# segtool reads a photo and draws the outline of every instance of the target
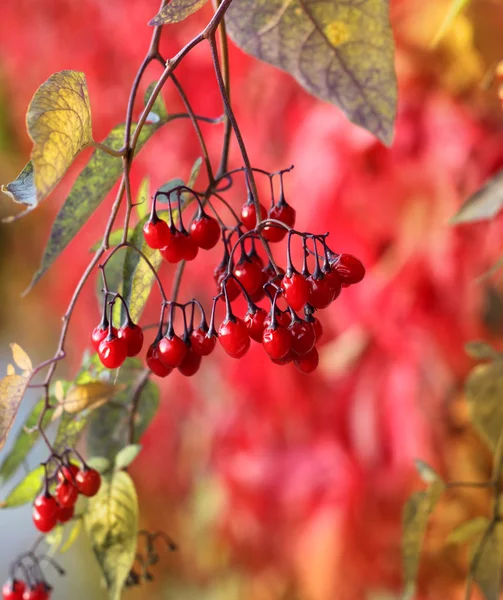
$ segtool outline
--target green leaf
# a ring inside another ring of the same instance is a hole
[[[98,494],[89,500],[89,507],[85,519],[85,526],[91,542],[97,560],[102,571],[111,600],[119,600],[127,577],[134,562],[136,553],[138,522],[138,501],[133,481],[125,471],[116,471],[111,479],[104,479]]]
[[[4,458],[0,468],[0,480],[2,484],[9,480],[23,463],[24,460],[39,438],[39,431],[34,431],[28,434],[26,430],[34,429],[45,405],[45,400],[41,399],[36,404],[19,432],[15,442],[9,453]],[[49,409],[44,418],[43,425],[47,426],[51,419],[54,409]]]
[[[470,540],[475,537],[479,537],[489,528],[490,520],[486,517],[480,516],[461,524],[450,533],[447,539],[447,543],[454,544],[461,544]]]
[[[79,518],[69,523],[70,530],[64,544],[60,547],[59,552],[61,554],[66,553],[74,544],[77,540],[82,530],[83,526],[83,518]]]
[[[503,428],[503,360],[498,360],[493,362],[479,365],[472,370],[466,382],[465,389],[471,419],[475,427],[492,450],[495,450],[501,432]]]
[[[43,466],[38,466],[25,477],[8,495],[4,502],[0,503],[0,508],[10,508],[19,506],[33,501],[41,489],[45,470]]]
[[[111,461],[103,457],[93,457],[87,460],[88,466],[98,471],[99,473],[104,474],[110,470],[111,466]]]
[[[52,557],[58,552],[61,545],[63,541],[64,533],[64,526],[59,524],[55,528],[46,535],[44,541],[49,546],[49,550],[48,554]]]
[[[187,185],[187,187],[192,188],[193,188],[198,177],[200,172],[203,161],[202,157],[198,157],[194,163],[192,168],[191,171]]]
[[[413,494],[406,503],[403,514],[402,545],[402,553],[405,587],[404,598],[413,598],[414,594],[421,550],[428,520],[440,497],[445,488],[444,482],[437,480],[432,483],[426,490]]]
[[[162,121],[166,121],[168,117],[168,113],[164,101],[163,101],[161,93],[159,93],[154,102],[150,115],[154,114],[158,116]],[[145,94],[144,99],[144,103],[146,107],[150,98],[158,82],[152,82],[148,87]]]
[[[122,160],[118,157],[112,156],[100,149],[95,149],[88,163],[79,176],[64,204],[58,213],[52,227],[50,237],[42,259],[42,263],[26,293],[36,284],[63,251],[74,238],[111,190],[122,173]],[[136,153],[140,151],[144,145],[160,127],[166,123],[166,119],[161,119],[157,122],[144,125],[139,136]],[[117,150],[122,147],[125,127],[122,123],[111,131],[104,144]]]
[[[94,414],[88,411],[84,411],[76,414],[64,412],[60,420],[55,440],[53,444],[54,451],[58,454],[60,454],[67,448],[74,447],[78,441],[89,419],[90,414]]]
[[[452,0],[449,6],[448,11],[440,27],[436,34],[432,43],[432,46],[435,47],[445,35],[452,26],[455,20],[458,16],[469,4],[470,0]]]
[[[121,243],[124,231],[124,227],[114,231],[110,234],[109,243],[111,247],[115,246]],[[101,239],[95,243],[90,250],[92,252],[96,252],[100,248],[102,244],[102,240]],[[131,228],[128,232],[128,237],[132,230]]]
[[[487,343],[482,341],[472,341],[465,344],[465,351],[470,357],[481,361],[486,360],[499,360],[503,357],[500,353]]]
[[[175,189],[181,186],[185,186],[185,182],[179,178],[175,178],[162,185],[157,191],[166,194],[157,198],[157,204],[168,204],[168,196],[172,206],[174,209],[177,205],[177,194],[175,194],[170,197],[170,192]]]
[[[393,138],[397,99],[397,88],[394,67],[394,44],[389,18],[389,0],[334,0],[330,2],[323,0],[311,0],[307,2],[300,0],[270,0],[266,2],[253,0],[233,0],[226,14],[226,23],[231,37],[245,52],[288,72],[309,92],[340,107],[352,122],[367,129],[389,146]]]
[[[27,214],[37,207],[38,203],[37,198],[37,194],[34,181],[33,163],[30,161],[23,169],[16,179],[12,182],[6,185],[1,186],[1,191],[10,197],[15,202],[27,206],[27,210],[19,215],[6,217],[1,221],[6,222],[12,222],[19,217]]]
[[[142,181],[138,189],[136,201],[136,207],[137,213],[139,220],[143,220],[149,214],[150,208],[150,179],[147,175]],[[128,234],[128,238],[132,235],[132,231]]]
[[[172,0],[170,3],[163,7],[159,13],[149,22],[149,25],[154,26],[160,26],[166,24],[178,23],[197,11],[205,5],[208,0]]]
[[[139,454],[141,452],[142,446],[138,444],[132,444],[125,447],[116,454],[115,461],[115,469],[119,470],[127,468],[136,458]]]
[[[503,524],[493,524],[479,542],[473,546],[471,553],[470,572],[486,600],[499,600],[500,596],[502,567],[503,559]]]
[[[433,468],[422,460],[416,459],[415,464],[417,470],[421,478],[424,482],[428,484],[441,480],[441,478]]]
[[[479,190],[468,199],[454,216],[450,219],[450,223],[454,225],[465,223],[470,223],[487,220],[491,220],[497,216],[503,207],[503,171],[499,171],[497,175],[492,178]]]

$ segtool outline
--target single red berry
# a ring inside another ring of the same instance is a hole
[[[173,263],[177,263],[184,259],[184,256],[186,252],[186,236],[182,233],[175,229],[176,230],[170,230],[170,237],[168,243],[160,249],[161,256],[168,262]]]
[[[344,284],[355,284],[361,281],[365,275],[365,268],[361,261],[352,255],[348,254],[341,254],[338,260],[335,264],[334,267],[337,273]]]
[[[325,276],[315,277],[312,274],[308,279],[310,287],[309,303],[315,308],[319,309],[323,309],[329,306],[334,299],[335,293],[333,289],[326,280]]]
[[[222,323],[219,328],[218,336],[220,343],[226,352],[233,358],[240,358],[245,355],[249,348],[250,344],[250,337],[244,321],[237,317],[233,317],[232,319],[225,319]]]
[[[75,511],[75,505],[70,505],[72,506],[64,507],[60,507],[58,512],[57,519],[59,523],[65,523],[69,521],[73,518]]]
[[[23,600],[49,600],[51,587],[50,589],[44,582],[40,582],[33,587],[26,588],[23,594]]]
[[[190,261],[195,259],[199,251],[199,247],[190,234],[189,235],[183,234],[184,238],[185,238],[182,242],[182,256],[183,260]]]
[[[144,224],[143,231],[145,240],[148,246],[153,249],[160,249],[164,247],[169,243],[170,237],[170,230],[168,225],[164,220],[157,218],[153,219],[151,218]]]
[[[261,270],[264,269],[264,263],[262,259],[256,251],[254,248],[251,252],[247,253],[247,258],[252,262],[258,265]]]
[[[257,223],[257,215],[255,205],[253,202],[247,202],[242,206],[241,211],[241,220],[244,226],[248,230],[254,229]],[[260,220],[266,219],[267,214],[267,210],[260,202]]]
[[[60,507],[67,508],[75,505],[78,498],[79,491],[71,482],[65,481],[57,485],[55,492],[56,498]],[[78,478],[78,473],[76,477]]]
[[[258,308],[257,310],[253,311],[248,310],[244,318],[244,322],[247,328],[250,338],[259,343],[262,343],[262,339],[265,326],[265,321],[267,317],[267,312],[262,308]]]
[[[288,329],[291,336],[291,345],[293,352],[299,355],[304,355],[311,351],[314,346],[316,341],[316,337],[314,329],[311,323],[300,320],[293,321]]]
[[[76,478],[78,491],[82,494],[87,497],[91,497],[95,496],[98,492],[100,488],[101,484],[101,475],[97,470],[87,467],[78,473]]]
[[[56,516],[58,509],[58,504],[56,499],[52,495],[48,493],[44,493],[36,497],[34,501],[33,508],[38,512],[40,516],[46,518],[51,519]]]
[[[108,324],[104,325],[99,323],[94,329],[92,333],[91,339],[93,347],[97,353],[99,349],[99,346],[103,340],[107,337],[109,332],[109,328]],[[112,326],[112,331],[116,336],[118,332],[116,328]]]
[[[256,263],[246,260],[244,260],[237,263],[234,269],[234,274],[238,280],[247,292],[249,294],[254,294],[257,290],[261,288],[263,280],[263,276],[261,268]]]
[[[61,484],[61,482],[67,481],[75,485],[76,477],[80,470],[78,466],[73,463],[68,464],[70,465],[65,465],[59,469],[58,474],[58,480]]]
[[[26,588],[24,581],[13,579],[15,580],[8,580],[3,586],[2,590],[3,600],[23,600],[23,594]]]
[[[47,533],[51,531],[57,523],[58,508],[52,516],[43,516],[34,506],[32,515],[34,524],[39,531],[43,533]]]
[[[167,367],[160,361],[158,343],[153,343],[149,348],[147,352],[146,361],[147,365],[152,372],[156,375],[163,378],[167,376],[171,373],[173,369]]]
[[[312,372],[318,367],[319,361],[319,356],[316,347],[313,347],[310,352],[301,356],[295,356],[294,363],[298,370],[302,372],[307,374]]]
[[[334,300],[340,295],[342,288],[343,283],[338,273],[335,269],[331,269],[328,273],[324,273],[325,280],[327,285],[331,288],[334,293]]]
[[[278,324],[275,328],[271,327],[264,329],[262,340],[262,344],[267,354],[273,359],[281,359],[291,350],[291,339],[288,330]]]
[[[271,263],[267,263],[269,264],[264,267],[263,271],[265,275],[268,283],[274,280],[274,282],[279,284],[283,277],[285,273],[284,269],[280,267],[277,267],[279,273],[276,273],[276,271]]]
[[[271,361],[275,364],[280,366],[284,366],[291,363],[294,360],[295,356],[294,352],[291,349],[283,358],[279,359],[272,359],[271,357]]]
[[[208,336],[208,329],[200,327],[192,331],[190,340],[192,348],[196,353],[202,356],[206,356],[210,354],[215,347],[217,339],[216,335]]]
[[[142,328],[131,322],[130,323],[126,323],[118,330],[118,337],[122,338],[126,341],[127,349],[127,357],[133,357],[139,354],[143,346],[144,336]]]
[[[225,283],[225,287],[229,301],[233,301],[241,294],[241,289],[236,281],[233,277],[229,277]],[[217,282],[218,289],[222,291],[224,290],[223,282],[226,276],[226,270],[223,276],[222,274]]]
[[[323,327],[319,319],[315,317],[313,317],[312,324],[316,339],[316,342],[318,342],[322,336],[323,334]]]
[[[214,247],[220,239],[221,233],[220,226],[217,220],[212,217],[205,214],[203,214],[192,222],[190,229],[190,232],[193,239],[198,246],[203,249],[208,250]]]
[[[284,291],[284,297],[289,306],[294,310],[297,311],[301,310],[309,299],[310,295],[310,285],[303,275],[293,272],[290,276],[287,274],[281,279],[281,286]]]
[[[178,367],[181,363],[187,351],[187,346],[184,341],[174,334],[170,337],[163,337],[159,343],[159,359],[165,366],[172,369]]]
[[[294,227],[296,218],[296,213],[295,209],[285,202],[280,201],[269,210],[268,218],[282,222],[292,228]],[[263,235],[269,241],[274,242],[278,242],[285,238],[288,230],[277,225],[271,225],[264,228]]]
[[[104,366],[110,369],[114,369],[120,367],[124,362],[127,356],[127,344],[125,339],[117,337],[112,331],[101,343],[99,347],[98,353],[100,360]]]
[[[192,348],[188,348],[186,353],[182,361],[178,367],[179,372],[183,375],[187,377],[191,377],[199,370],[202,360],[202,356],[194,351]]]

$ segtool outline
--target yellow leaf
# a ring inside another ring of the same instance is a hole
[[[102,381],[96,381],[72,387],[68,392],[62,404],[65,412],[70,413],[74,413],[79,412],[85,409],[96,408],[103,404],[116,394],[124,389],[124,385],[116,385]]]
[[[21,370],[30,372],[34,369],[31,361],[29,357],[23,349],[16,343],[12,343],[10,346],[12,350],[13,355],[13,359],[16,364]]]
[[[8,434],[12,426],[27,386],[27,377],[21,375],[11,374],[0,380],[0,450],[4,445]]]
[[[64,400],[64,391],[63,384],[61,380],[57,380],[55,384],[54,393],[55,399],[56,399],[58,403],[62,403]]]
[[[501,579],[503,558],[503,524],[493,524],[486,532],[480,541],[474,545],[471,552],[470,569],[470,573],[482,592],[485,600],[499,600],[500,596]]]
[[[480,516],[463,523],[454,529],[449,535],[446,542],[453,544],[461,544],[475,537],[482,535],[488,528],[490,522],[488,518]]]
[[[13,365],[12,364],[8,364],[7,367],[7,375],[15,375],[15,369]]]
[[[448,11],[440,27],[436,34],[432,43],[433,47],[437,46],[440,41],[445,35],[447,31],[451,28],[453,24],[456,19],[466,7],[469,4],[470,0],[452,0],[449,7]]]
[[[164,24],[169,24],[178,23],[197,11],[208,1],[206,0],[172,0],[170,3],[163,7],[159,13],[149,22],[149,25],[154,26],[160,26]]]
[[[31,157],[34,170],[34,181],[39,202],[52,190],[63,176],[79,152],[92,142],[91,114],[87,86],[84,73],[66,70],[54,74],[37,90],[30,104],[26,118],[28,131],[34,145]]]

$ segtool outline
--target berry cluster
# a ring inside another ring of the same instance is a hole
[[[47,556],[38,556],[31,552],[26,552],[19,557],[11,566],[10,571],[10,577],[3,586],[2,591],[3,600],[49,600],[52,590],[52,588],[45,579],[41,566],[44,561],[50,564],[57,570],[60,576],[65,574],[64,570],[51,558]],[[17,577],[18,573],[21,573],[21,577]]]
[[[200,367],[202,359],[213,351],[218,340],[227,354],[234,358],[241,358],[246,354],[252,341],[260,343],[271,360],[278,365],[293,363],[303,374],[316,370],[319,360],[316,345],[322,334],[322,325],[314,313],[326,308],[340,295],[342,288],[361,282],[366,270],[358,259],[348,254],[336,254],[327,245],[328,234],[318,235],[295,230],[296,210],[284,199],[282,170],[280,196],[268,212],[263,205],[254,201],[250,191],[239,217],[232,211],[238,224],[228,228],[210,203],[217,219],[209,215],[198,193],[183,185],[167,193],[159,191],[154,196],[150,217],[144,225],[144,238],[149,247],[159,251],[168,263],[194,260],[200,250],[209,250],[222,241],[224,252],[223,259],[213,272],[217,289],[209,321],[200,302],[194,299],[184,304],[164,299],[157,336],[146,352],[146,364],[157,376],[166,377],[176,368],[185,376],[193,376]],[[105,289],[105,300],[111,296],[109,313],[106,300],[101,323],[92,332],[92,342],[103,364],[109,368],[119,367],[127,356],[136,356],[143,347],[143,330],[131,320],[124,298]],[[182,194],[192,194],[199,204],[188,231],[182,222]],[[112,324],[112,307],[118,297],[124,303],[128,319],[118,331]],[[270,245],[286,240],[286,271],[276,263]],[[301,241],[303,258],[300,269],[295,268],[292,259],[293,241]],[[241,319],[233,313],[232,303],[241,296],[246,300],[248,309]],[[225,301],[226,311],[225,318],[217,328],[215,324],[215,307],[220,300]],[[156,204],[159,196],[166,196],[168,201],[167,222],[157,211]],[[184,326],[180,336],[175,333],[175,310],[181,310]],[[197,327],[193,321],[196,307],[201,311],[201,321]],[[177,194],[178,210],[174,212],[170,198]],[[262,257],[257,249],[257,240],[262,251]],[[169,319],[163,321],[167,310]]]
[[[44,492],[35,499],[33,506],[33,521],[37,529],[43,533],[48,533],[59,523],[65,523],[73,518],[75,507],[79,494],[89,497],[96,495],[101,485],[101,478],[100,473],[84,464],[82,470],[72,462],[59,467],[56,478],[58,480],[52,495],[49,490],[49,478],[46,477]]]

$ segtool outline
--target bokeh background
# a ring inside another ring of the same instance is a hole
[[[308,96],[289,76],[250,58],[231,45],[233,99],[253,163],[270,171],[296,164],[286,181],[287,198],[295,207],[303,230],[331,231],[333,249],[357,254],[369,268],[365,282],[346,291],[324,316],[325,331],[319,371],[310,377],[270,363],[256,346],[243,361],[232,361],[218,349],[190,381],[175,374],[162,383],[161,410],[142,441],[144,449],[131,471],[139,490],[142,526],[168,531],[181,547],[177,554],[163,555],[154,582],[126,594],[128,598],[226,600],[393,600],[401,588],[400,529],[402,503],[419,484],[412,460],[420,456],[453,481],[486,477],[490,458],[471,429],[463,397],[463,382],[473,363],[464,352],[465,342],[480,338],[498,345],[503,332],[503,302],[499,277],[478,279],[503,254],[502,220],[454,228],[448,222],[462,202],[503,165],[503,116],[492,74],[503,53],[503,6],[496,0],[475,0],[434,49],[431,44],[451,1],[391,0],[400,94],[396,139],[390,150],[347,121],[337,109]],[[157,11],[157,1],[3,0],[0,45],[0,182],[12,181],[28,159],[30,148],[23,118],[33,93],[55,70],[84,70],[90,91],[95,139],[103,139],[112,127],[123,120],[129,87],[147,48],[151,32],[146,23]],[[36,212],[12,225],[0,225],[0,335],[5,361],[9,341],[18,341],[36,361],[53,355],[62,313],[107,219],[111,196],[32,293],[19,300],[38,265],[52,220],[89,154],[84,152],[58,189]],[[418,599],[461,598],[466,565],[465,552],[444,545],[447,533],[458,523],[487,510],[487,498],[480,492],[451,493],[436,511],[424,549]],[[175,177],[187,178],[198,151],[197,140],[187,123],[177,122],[163,129],[142,152],[132,172],[134,190],[148,173],[154,188]],[[177,72],[197,113],[217,117],[222,111],[207,47],[196,48]],[[81,542],[62,560],[70,575],[57,583],[53,598],[100,598],[98,571],[86,542]],[[68,360],[59,373],[72,377],[99,316],[93,280],[85,287],[70,331]],[[35,534],[27,508],[0,512],[0,575],[5,574],[9,560],[28,546]],[[212,268],[220,261],[219,251],[212,251],[189,266],[182,295],[210,298]],[[165,32],[160,49],[169,56],[199,30],[210,14],[207,9]],[[211,154],[218,158],[221,126],[204,126]],[[164,96],[170,112],[182,110],[175,92],[167,86]],[[144,322],[155,321],[157,297],[154,291]],[[5,196],[0,202],[0,217],[13,213],[16,209]],[[237,207],[243,202],[245,192],[238,186],[230,197]],[[161,276],[168,283],[173,272],[165,265]],[[144,87],[160,73],[152,67]],[[21,414],[28,412],[34,398],[27,398]],[[240,165],[233,146],[231,165]]]

